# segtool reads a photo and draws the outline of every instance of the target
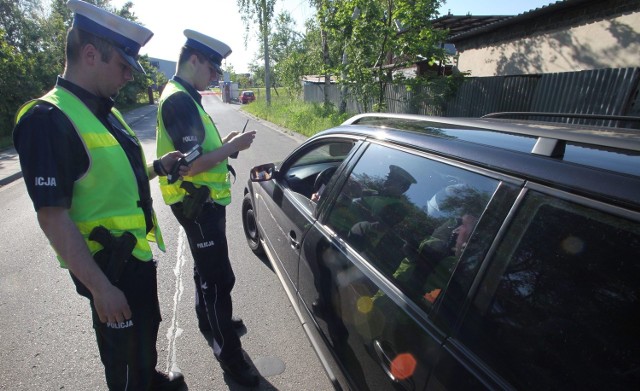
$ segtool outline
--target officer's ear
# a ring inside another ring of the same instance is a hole
[[[192,53],[189,58],[189,63],[194,67],[196,67],[200,62],[200,61],[197,54],[193,53]]]
[[[80,60],[87,65],[92,66],[96,66],[97,62],[101,61],[100,53],[93,44],[88,43],[82,47],[80,55]]]

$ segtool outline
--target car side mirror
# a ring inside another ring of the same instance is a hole
[[[268,181],[274,178],[274,177],[277,172],[275,164],[271,163],[260,165],[253,167],[250,171],[250,180],[253,182],[259,182]]]

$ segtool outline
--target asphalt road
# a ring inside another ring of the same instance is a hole
[[[88,302],[76,294],[67,272],[59,268],[53,253],[40,229],[23,181],[19,180],[0,188],[0,206],[3,218],[0,226],[0,390],[102,390],[106,388],[91,323]],[[251,149],[240,153],[239,158],[231,163],[239,174],[232,188],[234,200],[227,210],[227,226],[231,258],[237,281],[233,292],[234,312],[244,319],[248,331],[242,337],[243,348],[263,377],[258,390],[332,390],[331,386],[275,274],[268,266],[268,261],[256,257],[248,248],[242,230],[240,211],[243,188],[248,178],[248,171],[253,165],[281,159],[304,139],[251,117],[248,128],[259,131]],[[199,333],[193,308],[194,292],[192,273],[193,262],[184,233],[161,198],[156,179],[152,183],[152,194],[168,252],[153,251],[158,261],[159,293],[163,319],[158,340],[159,369],[179,369],[184,373],[189,390],[245,390],[223,374],[205,340]],[[239,105],[225,104],[213,96],[205,96],[203,102],[222,134],[241,129],[248,116],[239,109]],[[134,128],[144,145],[148,161],[155,156],[155,112],[136,122]]]

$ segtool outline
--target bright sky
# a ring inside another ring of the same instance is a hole
[[[228,65],[232,65],[236,73],[248,72],[249,64],[254,59],[259,43],[254,32],[248,36],[246,49],[244,42],[244,28],[235,0],[181,0],[173,2],[162,2],[155,0],[130,0],[134,3],[133,10],[139,21],[154,32],[154,36],[145,47],[141,48],[141,54],[147,54],[151,57],[167,60],[176,61],[181,47],[186,40],[183,34],[184,29],[195,30],[223,41],[231,47],[233,52],[226,60]],[[473,15],[515,15],[556,2],[551,0],[448,0],[440,9],[441,14],[465,15],[469,12]],[[276,14],[287,9],[297,22],[297,28],[302,31],[306,19],[314,16],[314,10],[308,5],[310,0],[276,0]],[[127,0],[111,0],[111,4],[119,9]]]

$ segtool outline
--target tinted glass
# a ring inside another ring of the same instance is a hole
[[[315,194],[328,183],[336,169],[348,155],[355,143],[347,139],[346,141],[320,141],[309,146],[298,154],[292,160],[287,162],[282,175],[291,190],[302,195],[307,198],[312,199]]]
[[[420,305],[429,310],[435,302],[446,284],[475,227],[478,220],[498,185],[498,181],[459,168],[379,145],[371,145],[357,163],[328,216],[327,224],[368,261]],[[372,299],[376,300],[383,294],[379,291]]]
[[[573,162],[584,165],[597,167],[633,175],[640,176],[640,153],[633,151],[624,151],[584,145],[568,143],[566,147],[565,154],[563,160]]]
[[[460,339],[504,378],[520,389],[636,389],[640,381],[640,339],[637,332],[640,326],[640,224],[542,194],[529,192],[496,255],[464,322]]]

